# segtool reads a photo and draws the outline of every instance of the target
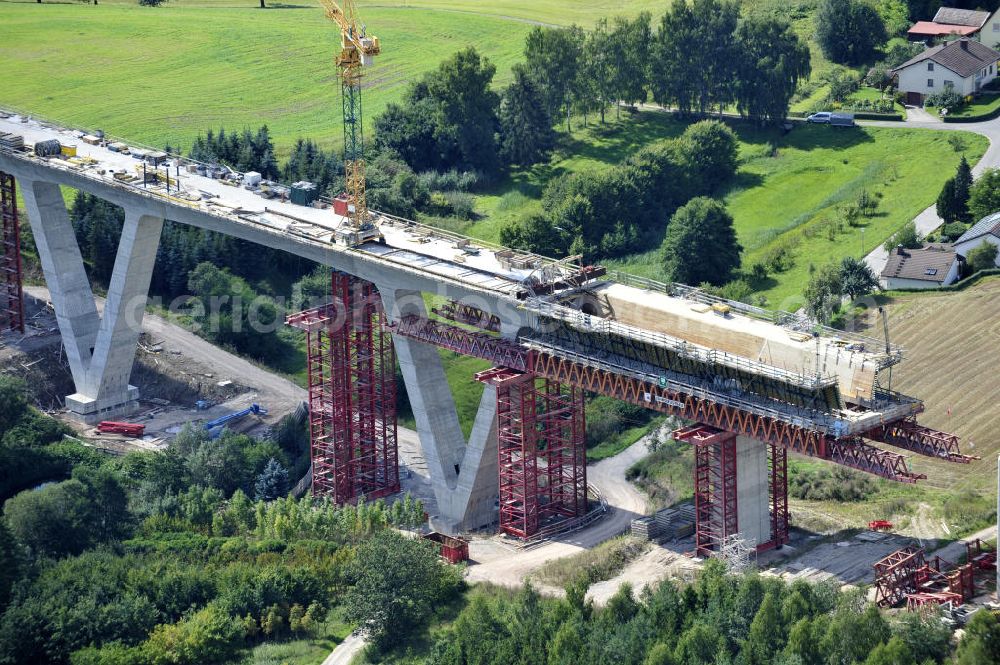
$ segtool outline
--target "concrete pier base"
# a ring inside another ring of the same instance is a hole
[[[138,389],[129,383],[163,222],[162,218],[126,209],[125,218],[103,314],[99,315],[70,219],[59,186],[51,182],[22,180],[22,190],[29,219],[77,392],[65,398],[67,408],[85,422],[89,423],[129,413],[137,405]]]
[[[445,533],[455,534],[474,529],[496,522],[498,518],[498,481],[496,391],[491,385],[485,388],[469,439],[465,439],[438,349],[434,346],[396,335],[394,339],[397,357],[415,419],[421,448],[428,467],[438,507],[438,514],[431,517],[432,528]],[[426,315],[421,293],[393,288],[389,285],[377,284],[387,313],[394,319],[409,314]]]
[[[747,544],[760,545],[771,540],[771,529],[768,459],[768,445],[762,441],[739,435],[736,442],[737,460],[736,466],[738,531]]]

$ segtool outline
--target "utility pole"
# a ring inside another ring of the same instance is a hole
[[[864,259],[865,253],[865,249],[864,238],[865,228],[860,226],[861,242],[861,258]]]

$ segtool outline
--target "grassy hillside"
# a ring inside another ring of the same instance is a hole
[[[297,137],[312,137],[328,147],[340,142],[340,87],[331,61],[340,36],[320,10],[307,5],[271,11],[185,4],[182,0],[155,9],[129,5],[42,4],[0,2],[2,80],[0,104],[149,143],[188,146],[200,131],[222,125],[237,129],[268,123],[280,152],[286,151]],[[498,82],[504,82],[513,63],[520,59],[528,22],[481,15],[387,7],[366,9],[365,17],[384,44],[384,54],[368,75],[364,100],[369,123],[413,81],[452,53],[472,43],[498,66]]]
[[[973,164],[982,156],[989,142],[982,136],[963,133],[964,153],[955,150],[944,132],[869,127],[843,131],[825,126],[801,125],[786,135],[779,130],[761,130],[744,123],[735,124],[740,143],[740,173],[725,198],[744,250],[744,266],[760,260],[777,247],[787,247],[795,263],[787,271],[772,275],[764,293],[771,307],[794,310],[802,304],[799,297],[813,267],[872,249],[933,202],[945,180],[953,174],[962,154]],[[539,207],[539,195],[549,181],[561,174],[610,167],[647,142],[679,135],[687,125],[663,113],[649,111],[602,126],[596,124],[567,138],[549,162],[514,172],[477,202],[482,219],[459,230],[496,242],[502,225]],[[880,197],[877,214],[853,228],[840,222],[839,207],[854,202],[862,189]],[[604,264],[655,279],[663,279],[659,250],[655,249]]]

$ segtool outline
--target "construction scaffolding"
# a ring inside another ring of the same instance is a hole
[[[582,391],[506,367],[496,367],[477,374],[476,379],[495,387],[497,394],[499,491],[499,524],[501,531],[520,538],[532,537],[542,526],[586,515],[587,503],[584,403]]]
[[[929,604],[946,604],[959,605],[970,600],[975,594],[974,572],[972,564],[956,565],[938,557],[926,561],[924,550],[915,546],[909,546],[891,553],[874,564],[875,578],[874,582],[876,603],[881,607],[895,607],[905,602],[910,610]]]
[[[340,504],[385,496],[399,491],[396,409],[395,354],[378,293],[371,283],[335,271],[330,279],[333,300],[330,304],[290,316],[285,323],[306,332],[309,406],[309,424],[313,470],[313,496],[329,498]]]
[[[674,440],[687,442],[693,446],[695,458],[694,479],[694,498],[696,515],[695,534],[696,555],[709,556],[721,550],[724,540],[738,534],[736,441],[737,435],[702,425],[697,425],[674,432]]]
[[[0,228],[0,240],[2,244],[0,256],[0,329],[16,330],[23,333],[25,329],[20,242],[19,220],[16,201],[16,184],[13,176],[0,171]]]

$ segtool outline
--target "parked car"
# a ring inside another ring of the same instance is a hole
[[[806,121],[810,123],[829,124],[832,126],[850,127],[855,125],[854,116],[852,113],[840,112],[818,112],[807,117]]]

